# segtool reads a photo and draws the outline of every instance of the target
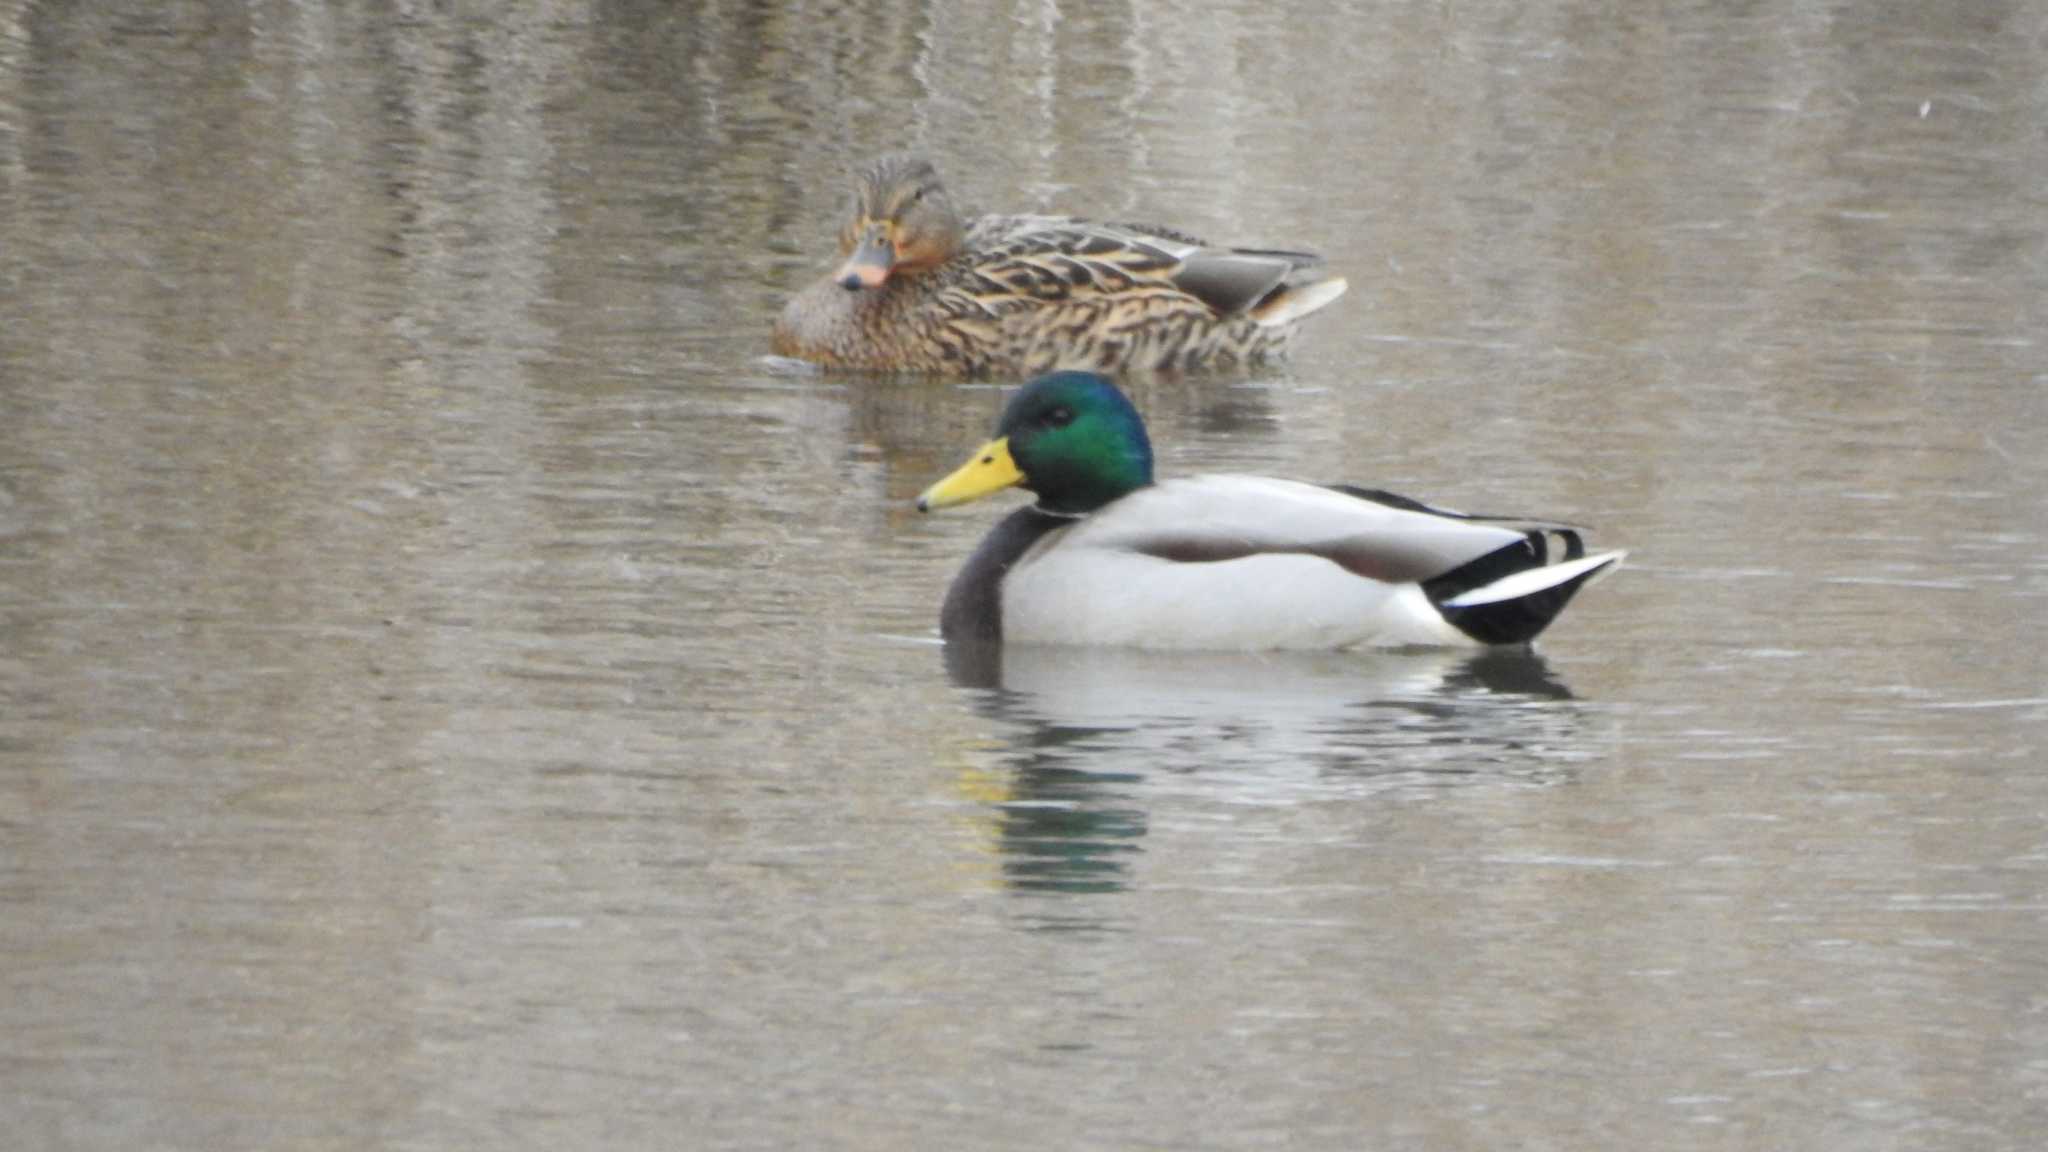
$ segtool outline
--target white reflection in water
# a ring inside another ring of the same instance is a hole
[[[1222,805],[1283,805],[1465,783],[1545,785],[1582,758],[1583,709],[1540,656],[1529,650],[1341,653],[1197,654],[1015,646],[994,650],[955,645],[946,649],[947,669],[977,712],[999,723],[1008,735],[963,776],[964,789],[991,810],[1005,884],[1016,890],[1085,893],[1124,889],[1147,831],[1147,804],[1183,792]]]

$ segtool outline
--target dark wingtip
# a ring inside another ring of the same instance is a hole
[[[1452,607],[1432,597],[1439,611],[1448,622],[1475,640],[1486,645],[1525,644],[1531,642],[1559,616],[1581,588],[1616,565],[1622,558],[1622,553],[1614,553],[1609,558],[1562,582],[1510,599],[1462,607]],[[1529,545],[1517,543],[1473,563],[1478,564]],[[1424,584],[1426,593],[1436,581]]]

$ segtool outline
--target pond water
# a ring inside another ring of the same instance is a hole
[[[483,3],[58,5],[0,6],[0,1140],[9,1148],[1605,1148],[2032,1149],[2048,1122],[2048,17],[2030,4],[1339,2],[1311,17],[1262,3]],[[1318,248],[1352,284],[1279,369],[1133,384],[1168,473],[1239,470],[1379,486],[1450,504],[1583,521],[1630,566],[1582,595],[1533,653],[1217,657],[1011,651],[995,666],[949,666],[935,624],[945,584],[1001,507],[918,516],[910,500],[986,435],[1010,383],[805,376],[763,360],[779,303],[828,267],[850,167],[901,146],[926,152],[970,204],[1160,220],[1225,241]]]

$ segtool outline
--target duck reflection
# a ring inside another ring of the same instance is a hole
[[[1540,785],[1558,778],[1578,756],[1573,737],[1583,717],[1570,691],[1534,651],[1514,650],[1298,654],[1203,654],[955,645],[945,648],[947,670],[975,711],[1000,725],[996,741],[982,747],[975,791],[991,813],[1004,884],[1016,891],[1099,893],[1126,888],[1147,831],[1149,805],[1189,792],[1202,803],[1282,804],[1327,798],[1334,792],[1442,786],[1477,780]]]

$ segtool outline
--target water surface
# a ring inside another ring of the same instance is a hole
[[[2048,18],[2028,4],[1340,4],[1316,19],[1226,3],[826,5],[166,3],[132,11],[0,2],[0,1145],[28,1148],[2033,1148],[2048,1120],[2048,462]],[[930,153],[969,203],[1163,220],[1228,241],[1318,247],[1353,284],[1281,370],[1135,385],[1167,472],[1234,469],[1373,484],[1460,506],[1558,515],[1632,550],[1631,567],[1583,595],[1534,654],[1205,658],[1026,652],[950,668],[933,632],[939,596],[998,508],[919,517],[909,500],[988,432],[1000,387],[787,375],[761,360],[779,301],[828,267],[848,166],[906,145]]]

